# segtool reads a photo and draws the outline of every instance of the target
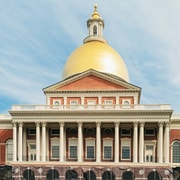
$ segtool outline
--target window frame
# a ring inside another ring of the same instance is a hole
[[[180,163],[180,148],[180,141],[176,140],[172,142],[172,151],[171,149],[172,155],[172,163]],[[176,153],[178,154],[174,155],[174,153],[174,145],[175,143],[179,143],[179,145],[177,146],[175,146],[176,147],[178,147],[179,149],[176,149]],[[178,151],[179,153],[179,154],[177,153]],[[175,159],[176,157],[176,161]],[[179,158],[179,162],[178,160]],[[175,160],[175,161],[174,162],[174,160]]]
[[[51,150],[51,156],[50,156],[52,160],[58,160],[60,157],[60,150],[59,152],[60,148],[60,145],[59,140],[60,142],[59,138],[51,138],[51,142],[50,146]],[[57,149],[55,150],[59,153],[56,153],[59,155],[54,156],[53,153],[53,147],[58,147],[58,151]]]
[[[6,142],[6,161],[13,161],[13,139],[8,139]]]
[[[78,156],[78,139],[76,138],[70,138],[68,142],[68,159],[75,160],[77,160]],[[72,150],[71,152],[71,147],[76,147],[76,155],[75,156],[71,154]]]
[[[129,139],[126,138],[125,139],[121,139],[121,160],[131,160],[131,139],[127,138]],[[125,158],[123,155],[123,148],[125,148],[123,147],[128,148],[129,152],[128,153],[128,158]]]
[[[103,160],[113,160],[113,139],[111,138],[104,138],[103,141]],[[110,157],[109,155],[109,151],[108,153],[109,149],[108,151],[106,148],[110,148],[110,150],[111,152],[110,153]],[[106,154],[107,152],[108,154]]]
[[[86,155],[85,153],[86,157],[85,155],[87,161],[88,160],[95,160],[95,143],[95,138],[90,138],[86,139],[85,143],[86,141],[86,147],[85,146],[86,150]],[[87,148],[91,146],[92,148],[93,146],[93,154],[94,156],[92,157],[88,157],[88,149]]]

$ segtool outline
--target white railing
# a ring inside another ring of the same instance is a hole
[[[135,104],[131,105],[71,105],[73,106],[69,105],[13,105],[12,108],[13,111],[24,110],[30,110],[28,111],[35,110],[136,110],[171,110],[171,106],[168,104],[157,104],[153,105],[139,104]]]

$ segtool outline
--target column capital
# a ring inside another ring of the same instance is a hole
[[[42,127],[46,127],[47,122],[46,124],[46,122],[42,122]]]
[[[170,126],[170,122],[165,122],[165,126],[168,127]]]
[[[78,127],[82,127],[83,123],[84,122],[76,122],[78,123]]]
[[[96,127],[100,127],[101,126],[101,122],[96,122]]]
[[[37,128],[38,127],[40,126],[40,122],[35,122]]]
[[[140,127],[144,127],[145,123],[146,122],[140,122]]]
[[[163,122],[161,121],[159,121],[158,125],[159,123],[159,127],[163,127]]]
[[[121,122],[114,122],[115,126],[115,127],[119,127],[120,123]]]
[[[59,121],[61,122],[59,122],[60,127],[64,127],[64,122]]]
[[[138,126],[138,122],[136,121],[134,122],[133,123],[134,127],[137,127]]]
[[[20,128],[21,127],[23,126],[23,122],[19,122],[18,124]]]
[[[13,127],[17,127],[17,123],[15,122],[13,122]]]

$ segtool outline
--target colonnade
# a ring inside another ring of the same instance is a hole
[[[158,122],[158,126],[157,149],[157,163],[169,163],[169,123]],[[144,130],[145,122],[133,122],[133,155],[132,162],[137,163],[137,162],[142,163],[145,161],[144,153],[145,149],[144,144]],[[45,122],[42,123],[38,122],[36,124],[36,161],[39,162],[39,161],[46,162],[46,153],[47,155],[46,148],[46,135],[47,123]],[[13,161],[23,161],[23,137],[24,131],[22,122],[17,123],[13,123]],[[119,150],[120,144],[119,134],[120,122],[114,122],[115,133],[114,142],[115,142],[114,151],[114,162],[118,164],[120,155],[119,153],[121,151]],[[101,162],[101,123],[96,121],[96,162]],[[59,158],[60,163],[65,161],[64,156],[64,149],[65,145],[64,138],[64,122],[60,122],[59,125],[60,134],[59,143]],[[83,122],[77,122],[78,124],[78,163],[83,161],[82,157],[83,151]],[[42,131],[39,129],[42,128]],[[40,146],[43,145],[43,148]]]

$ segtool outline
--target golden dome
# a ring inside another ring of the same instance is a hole
[[[63,75],[63,79],[64,79],[73,75],[80,73],[89,69],[93,69],[101,72],[108,73],[115,75],[119,77],[128,82],[129,78],[128,77],[128,72],[125,64],[123,60],[117,52],[107,44],[101,41],[94,41],[96,40],[85,43],[74,51],[70,56],[67,61],[64,68]]]
[[[71,54],[66,63],[64,69],[62,77],[65,79],[71,76],[82,72],[91,69],[93,69],[100,72],[107,73],[115,75],[128,82],[129,78],[128,77],[128,72],[125,64],[123,60],[117,52],[111,47],[107,44],[107,42],[103,36],[104,21],[103,20],[100,16],[97,10],[97,6],[95,4],[94,9],[94,11],[90,18],[87,22],[87,24],[89,31],[89,36],[85,38],[83,42],[84,44],[78,48]]]

